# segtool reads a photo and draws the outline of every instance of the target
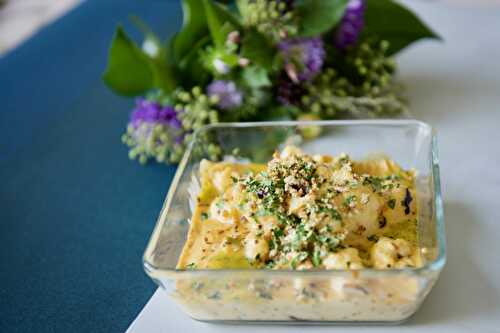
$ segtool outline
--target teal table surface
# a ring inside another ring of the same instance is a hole
[[[182,17],[179,1],[144,1],[136,0],[116,1],[88,0],[55,23],[45,28],[22,46],[0,59],[0,332],[123,332],[156,289],[142,269],[142,254],[175,171],[175,166],[152,165],[144,167],[128,160],[126,147],[121,144],[120,137],[125,128],[133,100],[116,97],[102,84],[101,75],[105,66],[108,46],[116,24],[120,22],[138,39],[140,34],[129,24],[129,13],[140,15],[160,36],[169,37],[180,25]]]

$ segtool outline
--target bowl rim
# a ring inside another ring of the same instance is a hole
[[[147,274],[154,279],[164,276],[177,277],[193,277],[205,275],[247,274],[282,275],[296,274],[302,276],[307,275],[324,276],[352,274],[356,272],[371,276],[401,274],[421,275],[427,272],[440,272],[446,263],[446,246],[445,227],[437,145],[437,131],[427,123],[418,120],[408,119],[369,119],[365,120],[325,120],[299,121],[285,120],[261,122],[236,122],[220,123],[205,125],[194,132],[193,139],[187,148],[178,166],[154,228],[142,257],[143,267]],[[354,270],[336,269],[301,270],[285,269],[275,270],[262,268],[238,269],[182,269],[157,267],[151,262],[152,253],[159,238],[161,230],[164,224],[177,188],[181,178],[184,173],[198,135],[203,132],[219,128],[283,127],[310,126],[312,125],[321,126],[363,126],[367,125],[376,126],[388,126],[401,127],[410,125],[421,128],[428,132],[431,138],[431,164],[429,170],[432,176],[434,191],[434,214],[438,253],[435,259],[418,268],[384,269],[366,268]]]

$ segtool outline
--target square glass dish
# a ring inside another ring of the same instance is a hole
[[[145,271],[161,287],[194,319],[205,321],[228,322],[337,323],[399,323],[410,317],[418,308],[436,281],[445,263],[446,258],[444,225],[435,134],[430,125],[412,120],[342,120],[336,121],[298,122],[286,121],[259,123],[227,123],[208,126],[198,131],[193,143],[186,152],[179,166],[143,258]],[[209,155],[207,138],[220,145],[224,158],[240,161],[265,162],[271,159],[273,152],[291,143],[298,146],[307,153],[337,155],[345,151],[355,160],[379,153],[386,154],[405,169],[415,168],[418,214],[417,237],[423,263],[420,268],[389,269],[383,270],[369,268],[358,270],[282,270],[260,269],[182,270],[175,269],[187,237],[194,204],[199,190],[199,162]],[[321,134],[305,140],[304,135],[321,129]],[[237,157],[232,156],[236,148],[239,152]]]

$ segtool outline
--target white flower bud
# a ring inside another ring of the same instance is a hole
[[[243,57],[238,59],[238,63],[241,67],[245,67],[249,65],[250,61],[249,59],[245,58],[244,59]]]
[[[213,65],[216,71],[221,74],[225,74],[229,73],[230,69],[230,67],[224,62],[218,58],[217,58],[213,60]]]
[[[239,31],[233,31],[229,33],[227,37],[227,41],[231,43],[238,44],[239,44],[240,40],[240,35]]]
[[[154,58],[158,56],[159,52],[159,48],[156,42],[153,40],[149,38],[146,38],[143,43],[142,46],[143,51],[151,57]]]

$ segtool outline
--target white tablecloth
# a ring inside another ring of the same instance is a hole
[[[411,102],[412,112],[416,118],[429,123],[438,130],[441,171],[448,245],[448,261],[440,279],[420,309],[411,320],[402,326],[392,327],[332,327],[240,326],[205,324],[190,319],[161,291],[157,291],[138,317],[132,324],[128,332],[259,332],[314,332],[318,331],[367,332],[500,332],[500,75],[500,7],[466,7],[428,1],[424,2],[408,2],[430,25],[444,37],[445,42],[425,41],[412,46],[399,57],[401,80],[406,84]]]
[[[0,4],[0,56],[4,53],[14,48],[32,35],[40,28],[61,16],[74,7],[79,4],[82,0],[0,0],[4,2],[3,6]]]

